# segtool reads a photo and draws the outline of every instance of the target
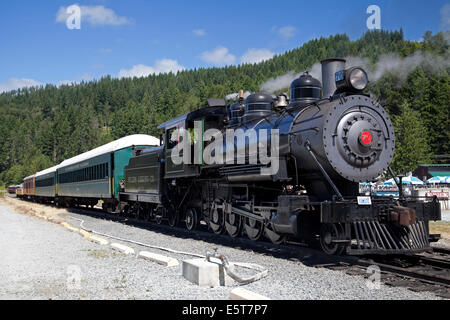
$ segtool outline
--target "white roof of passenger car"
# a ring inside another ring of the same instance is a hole
[[[159,146],[160,142],[159,138],[153,136],[141,134],[137,134],[124,137],[99,147],[64,161],[56,167],[60,168],[68,166],[74,164],[105,154],[117,151],[121,149],[133,146]]]
[[[48,168],[46,169],[36,173],[35,177],[39,177],[45,175],[49,173],[55,172],[59,166],[59,165],[55,166],[52,166],[54,167]]]
[[[23,179],[24,181],[29,179],[33,177],[35,175],[31,175],[29,176],[28,176]]]

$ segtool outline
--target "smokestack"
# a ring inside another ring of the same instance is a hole
[[[324,98],[328,98],[333,95],[336,90],[335,73],[345,69],[346,60],[342,59],[327,59],[322,61],[321,60],[322,68],[322,74],[323,96]]]

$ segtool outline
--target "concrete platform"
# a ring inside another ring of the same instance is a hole
[[[174,266],[178,266],[179,264],[178,260],[173,258],[158,254],[149,252],[147,251],[140,251],[137,257],[152,261],[165,266],[169,267]]]
[[[243,288],[234,288],[230,293],[230,299],[233,300],[272,300],[269,298],[254,292],[247,290]]]
[[[114,249],[126,254],[133,254],[135,253],[134,249],[121,244],[115,243],[111,243],[111,247]]]
[[[91,236],[92,235],[88,232],[84,230],[81,230],[80,228],[79,232],[81,235],[87,238],[90,238]]]
[[[209,262],[202,258],[194,259],[184,260],[182,263],[182,276],[191,282],[196,284],[200,286],[209,287],[225,286],[234,282],[226,273],[223,267],[217,264]]]
[[[79,233],[80,229],[76,228],[73,227],[68,224],[69,223],[64,222],[60,224],[65,227],[67,229],[72,232],[76,232]]]

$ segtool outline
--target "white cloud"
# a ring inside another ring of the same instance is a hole
[[[440,12],[441,14],[441,24],[444,29],[450,27],[450,3],[449,3],[447,4],[446,4],[442,7]]]
[[[87,82],[94,80],[94,76],[88,73],[83,73],[85,74],[78,75],[76,76],[76,80],[66,80],[58,81],[56,84],[57,88],[58,87],[62,85],[75,85],[81,83],[82,81]]]
[[[32,79],[22,78],[21,79],[15,78],[11,78],[5,82],[1,83],[0,84],[0,93],[15,90],[20,88],[38,86],[44,85],[43,84],[37,81]]]
[[[249,49],[241,58],[241,62],[244,63],[250,64],[259,63],[263,61],[271,59],[274,55],[274,53],[267,49]]]
[[[206,51],[202,53],[200,57],[203,61],[219,66],[232,64],[235,62],[236,58],[235,56],[231,54],[227,48],[223,47],[217,47],[217,48],[211,51]]]
[[[179,71],[185,70],[184,66],[179,65],[176,60],[167,59],[157,60],[154,66],[149,66],[141,64],[135,65],[130,69],[121,69],[118,75],[119,78],[126,77],[145,77],[151,74],[169,73],[170,72],[176,73]]]
[[[81,23],[85,22],[90,24],[94,26],[103,26],[105,25],[118,26],[132,23],[132,20],[126,17],[121,17],[116,15],[116,14],[112,9],[106,8],[103,6],[99,5],[97,6],[80,6],[81,12]],[[66,21],[69,16],[66,11],[67,7],[60,7],[57,13],[56,18],[56,22],[66,23]]]
[[[275,26],[273,27],[272,28],[272,32],[276,33],[277,34],[281,37],[285,39],[288,39],[294,37],[297,30],[296,28],[292,26],[288,26],[280,27]]]
[[[194,35],[199,36],[199,37],[204,36],[206,35],[206,31],[203,29],[196,29],[194,30],[193,31]]]

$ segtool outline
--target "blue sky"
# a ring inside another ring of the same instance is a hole
[[[0,1],[0,92],[27,85],[51,83],[56,84],[99,78],[108,74],[115,77],[132,76],[142,76],[147,74],[258,61],[300,46],[310,39],[346,32],[352,40],[358,38],[367,30],[366,21],[369,16],[366,12],[369,5],[378,5],[381,10],[381,28],[388,30],[403,28],[406,39],[420,40],[427,29],[434,33],[450,29],[450,1],[438,0],[413,0],[409,1],[395,0],[349,0],[345,1],[261,0],[193,1],[95,0],[65,1],[18,1]],[[81,7],[81,29],[67,29],[65,9],[74,3]]]

